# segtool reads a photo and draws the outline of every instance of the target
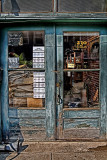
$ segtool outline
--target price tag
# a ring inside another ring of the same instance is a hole
[[[67,68],[75,68],[75,65],[72,63],[68,63]]]

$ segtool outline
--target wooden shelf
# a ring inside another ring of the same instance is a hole
[[[79,72],[92,71],[100,71],[100,69],[64,69],[63,72]]]
[[[83,110],[100,110],[100,107],[97,107],[93,108],[95,107],[91,108],[66,108],[69,106],[67,106],[62,109],[65,111],[69,110],[67,111],[72,110],[76,111]]]

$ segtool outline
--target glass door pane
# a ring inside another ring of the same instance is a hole
[[[99,107],[99,70],[100,72],[99,63],[99,33],[97,32],[64,32],[64,80],[64,107],[69,108],[94,108]]]

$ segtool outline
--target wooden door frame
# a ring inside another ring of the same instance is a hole
[[[107,75],[106,77],[107,71],[106,72],[107,64],[107,57],[106,53],[107,47],[107,37],[106,33],[107,29],[103,27],[99,26],[98,25],[94,26],[90,24],[86,27],[82,25],[76,26],[78,25],[63,25],[63,26],[59,24],[59,25],[56,26],[56,30],[57,54],[57,71],[60,72],[60,73],[57,79],[57,84],[60,80],[60,93],[62,98],[63,96],[63,53],[63,33],[64,31],[77,32],[99,32],[100,36],[100,109],[98,112],[97,109],[95,115],[98,116],[99,120],[100,135],[100,139],[106,139],[107,137],[107,123],[106,125],[107,117]],[[58,105],[58,104],[56,105],[57,109],[57,139],[62,139],[64,138],[63,131],[64,124],[63,123],[63,119],[65,115],[65,114],[63,111],[63,104]]]

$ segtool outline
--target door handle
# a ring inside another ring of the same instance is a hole
[[[58,105],[62,104],[63,101],[60,95],[57,95],[57,104],[60,104]]]
[[[60,89],[61,83],[59,82],[60,83],[56,83],[57,91],[57,104],[59,105],[63,103],[63,101],[60,94]]]

